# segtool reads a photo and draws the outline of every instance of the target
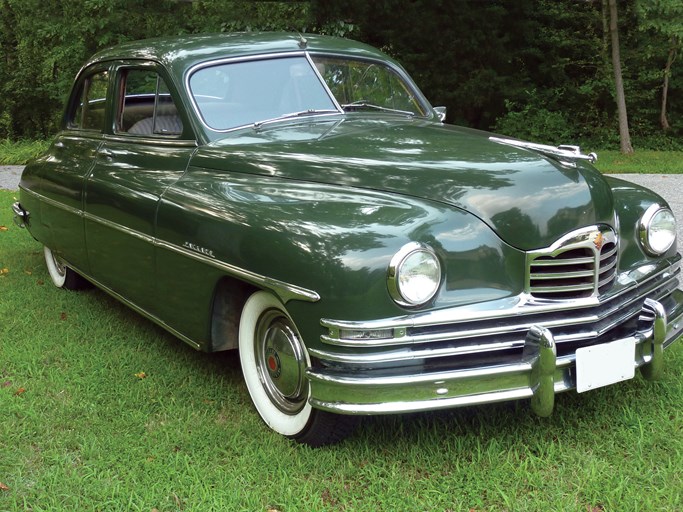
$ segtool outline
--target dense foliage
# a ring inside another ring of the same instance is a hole
[[[63,101],[82,62],[98,49],[127,40],[162,35],[216,31],[265,30],[293,30],[326,33],[354,38],[377,46],[401,60],[433,103],[448,106],[449,121],[549,143],[581,142],[599,148],[617,147],[619,136],[610,49],[605,12],[606,0],[517,0],[513,3],[502,0],[386,0],[370,2],[363,0],[312,0],[308,2],[258,2],[207,0],[0,0],[0,98],[0,139],[48,137],[58,129]],[[622,0],[618,1],[621,56],[631,133],[635,148],[683,149],[683,65],[676,60],[683,42],[683,3],[678,0]]]

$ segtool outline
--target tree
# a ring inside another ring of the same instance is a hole
[[[633,153],[628,123],[628,118],[625,99],[623,79],[621,65],[621,60],[618,27],[618,17],[616,0],[608,0],[608,13],[605,13],[603,8],[603,15],[608,15],[611,46],[612,63],[614,74],[614,81],[616,96],[619,124],[620,144],[621,152],[627,154]]]
[[[667,132],[671,128],[667,114],[669,85],[672,72],[672,67],[678,53],[683,47],[683,3],[679,0],[641,0],[638,4],[638,13],[641,19],[640,28],[644,31],[650,31],[665,38],[667,42],[666,54],[667,53],[666,63],[663,70],[663,78],[660,113],[660,124],[663,130]]]

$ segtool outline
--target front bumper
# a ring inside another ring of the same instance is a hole
[[[552,413],[555,393],[577,388],[576,350],[582,347],[624,343],[631,347],[635,346],[633,363],[647,379],[658,379],[663,368],[664,349],[683,334],[683,290],[677,289],[680,261],[678,257],[655,268],[641,268],[620,277],[620,283],[608,297],[566,305],[530,304],[486,316],[485,311],[469,316],[458,311],[440,312],[439,321],[428,326],[415,317],[365,323],[322,321],[331,333],[352,329],[392,329],[396,337],[361,350],[357,341],[344,348],[344,341],[329,335],[322,338],[333,350],[310,350],[321,364],[307,370],[313,407],[342,414],[386,414],[423,411],[530,398],[533,410],[544,417]],[[436,317],[430,314],[428,322],[434,322]]]

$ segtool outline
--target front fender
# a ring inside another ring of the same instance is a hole
[[[654,258],[645,253],[639,239],[639,222],[646,210],[653,204],[657,204],[668,207],[668,203],[660,196],[652,191],[630,182],[609,176],[605,177],[612,189],[616,214],[618,220],[620,241],[620,258],[619,265],[620,271],[630,270],[661,258]],[[672,257],[677,254],[676,242],[662,257]]]
[[[191,168],[182,179],[164,194],[158,212],[157,237],[173,247],[184,247],[203,255],[195,261],[165,251],[159,254],[161,286],[165,286],[168,306],[177,308],[182,304],[206,304],[220,272],[200,262],[210,258],[242,272],[239,277],[263,288],[269,288],[285,302],[293,297],[268,283],[287,283],[294,289],[315,292],[316,298],[297,297],[286,305],[308,343],[315,343],[321,332],[320,319],[324,317],[359,320],[400,315],[409,311],[394,303],[386,289],[387,269],[392,256],[407,242],[416,241],[430,245],[441,260],[444,275],[441,289],[432,302],[421,309],[436,308],[496,299],[518,293],[523,285],[524,255],[500,240],[485,224],[466,212],[444,205],[401,195],[323,184],[300,182],[279,178]],[[181,289],[183,296],[173,300]],[[188,301],[187,294],[196,298]]]

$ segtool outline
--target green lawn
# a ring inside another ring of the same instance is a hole
[[[662,174],[683,174],[683,152],[664,151],[637,150],[633,154],[625,155],[617,151],[604,150],[606,151],[597,151],[598,159],[596,166],[601,172],[610,174],[617,173]]]
[[[348,442],[318,451],[286,441],[264,426],[252,408],[234,353],[211,355],[196,352],[98,290],[70,292],[53,288],[44,267],[40,245],[12,224],[9,208],[16,192],[0,192],[0,442],[0,511],[320,511],[649,511],[683,510],[683,342],[667,351],[667,370],[662,381],[651,383],[640,378],[579,396],[572,392],[557,396],[555,415],[546,420],[534,416],[526,402],[475,407],[445,412],[366,419]]]

